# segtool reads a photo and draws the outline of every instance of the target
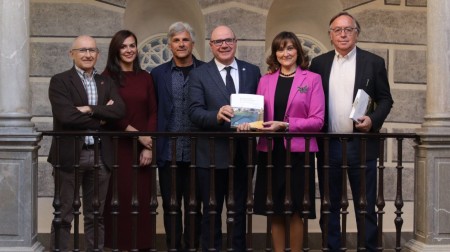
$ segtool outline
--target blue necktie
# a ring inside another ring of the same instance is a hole
[[[230,73],[232,68],[231,66],[224,67],[227,72],[226,77],[226,87],[230,94],[236,93],[235,85]]]

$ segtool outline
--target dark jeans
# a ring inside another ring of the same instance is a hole
[[[94,195],[94,150],[82,150],[80,154],[79,182],[82,189],[82,202],[84,221],[85,244],[87,252],[93,251],[94,247],[94,209],[93,205]],[[73,206],[75,186],[75,170],[67,171],[60,170],[60,188],[61,216],[62,220],[60,232],[60,251],[69,251],[69,246],[71,226],[74,217],[73,212]],[[104,241],[103,211],[110,177],[110,172],[100,160],[99,178],[99,193],[98,197],[100,205],[99,209],[100,215],[98,219],[98,245],[99,251],[103,251]],[[55,229],[52,224],[51,231],[51,250],[53,251],[55,240]],[[101,160],[101,155],[98,159]]]
[[[207,252],[210,246],[210,236],[214,235],[214,247],[215,251],[220,251],[222,242],[222,226],[221,217],[223,206],[225,199],[228,195],[228,169],[215,169],[215,197],[217,205],[213,211],[215,211],[214,220],[214,230],[211,229],[210,206],[209,208],[210,196],[210,168],[197,168],[198,183],[200,188],[201,195],[203,206],[203,213],[201,237],[202,249],[203,252]],[[246,244],[245,241],[245,234],[246,223],[245,212],[247,192],[247,169],[243,166],[236,166],[234,174],[234,189],[233,187],[235,208],[234,210],[235,214],[233,219],[227,219],[227,223],[234,220],[234,226],[232,230],[228,230],[227,232],[233,232],[232,239],[232,245],[234,251],[241,252],[245,251]]]
[[[332,139],[329,148],[329,159],[330,164],[329,175],[330,180],[329,184],[330,200],[330,213],[328,227],[328,244],[330,251],[340,251],[341,243],[341,237],[340,214],[342,190],[342,142]],[[375,210],[376,196],[377,171],[376,164],[376,160],[366,160],[366,192],[367,204],[365,218],[365,246],[368,251],[376,251],[377,239],[377,218]],[[356,214],[358,233],[360,233],[362,222],[360,216],[359,202],[360,192],[360,172],[359,141],[356,139],[347,143],[348,179],[350,183],[354,205],[354,210]],[[319,157],[318,162],[319,185],[320,187],[321,197],[323,197],[323,159]],[[321,217],[320,223],[323,230],[323,221]]]
[[[198,187],[196,187],[195,194],[197,206],[194,227],[190,223],[189,207],[190,193],[190,163],[186,162],[177,162],[175,187],[176,185],[176,193],[175,191],[177,205],[175,210],[174,229],[173,228],[171,219],[172,217],[170,205],[171,199],[171,183],[172,179],[171,172],[171,161],[166,161],[163,167],[158,167],[159,179],[161,194],[163,203],[164,217],[163,215],[166,238],[167,249],[171,248],[172,239],[174,236],[175,242],[175,248],[179,251],[187,251],[191,246],[190,238],[191,234],[191,230],[194,230],[194,248],[198,249],[201,226],[200,226],[202,217],[201,210],[201,204]],[[182,203],[184,210],[184,229],[183,231],[182,214]],[[183,237],[184,247],[182,243],[182,236]]]

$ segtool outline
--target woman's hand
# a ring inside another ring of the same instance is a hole
[[[150,164],[152,160],[152,151],[146,148],[142,150],[140,154],[140,166],[146,166],[150,165]]]
[[[147,149],[151,150],[152,148],[152,138],[149,136],[139,136],[138,139],[139,142]],[[131,125],[128,125],[125,129],[125,131],[133,132],[137,132],[138,130]],[[112,102],[112,100],[109,101]]]
[[[287,125],[289,125],[285,122],[279,121],[267,121],[269,122],[264,122],[263,125],[264,127],[258,130],[262,131],[271,132],[284,131],[287,129]]]
[[[141,144],[147,149],[152,150],[152,138],[149,136],[139,136],[138,139]]]
[[[248,123],[243,123],[239,125],[237,125],[236,130],[237,128],[237,132],[246,132],[251,130],[250,124]]]

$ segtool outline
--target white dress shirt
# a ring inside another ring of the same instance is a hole
[[[328,110],[328,123],[329,121],[328,130],[329,132],[344,133],[349,133],[353,132],[353,122],[349,117],[352,108],[354,87],[355,83],[356,67],[356,47],[346,55],[344,57],[336,52],[333,62],[330,75],[329,84],[329,91],[328,95],[329,99]]]
[[[217,65],[220,74],[222,78],[224,85],[226,85],[226,76],[227,72],[225,69],[225,67],[230,66],[232,67],[230,74],[233,80],[235,87],[236,93],[239,93],[239,75],[238,66],[236,60],[232,60],[234,61],[229,65],[225,65],[219,62],[215,59],[216,67]]]

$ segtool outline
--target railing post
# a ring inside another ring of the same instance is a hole
[[[253,158],[254,154],[254,141],[253,137],[248,137],[248,157],[247,170],[248,174],[247,179],[247,196],[246,203],[247,223],[246,246],[246,251],[249,252],[253,251],[253,245],[252,241],[253,235],[252,229],[253,225],[253,208],[254,204],[253,193],[253,186],[254,162]]]
[[[209,208],[209,212],[203,214],[209,214],[210,225],[209,230],[210,234],[209,247],[209,251],[215,251],[215,245],[214,247],[215,238],[214,233],[216,223],[215,222],[215,217],[217,214],[216,210],[217,202],[215,194],[215,167],[216,169],[215,160],[215,138],[213,137],[209,137],[210,155],[210,168],[209,166],[210,172],[210,185],[209,200],[208,204]]]
[[[285,252],[287,252],[291,251],[290,229],[291,225],[292,208],[291,185],[291,173],[292,169],[291,160],[291,144],[292,136],[291,138],[290,136],[285,138],[286,142],[286,153],[285,176],[285,182],[286,180],[285,189],[284,209],[285,225]]]
[[[138,252],[137,245],[137,232],[139,209],[139,204],[137,184],[139,165],[138,141],[138,136],[133,136],[133,140],[132,145],[133,143],[132,158],[133,161],[132,166],[132,188],[131,209],[131,213],[132,224],[131,222],[132,241],[131,243],[132,247],[131,252]]]
[[[397,143],[398,143],[397,147],[398,159],[396,168],[397,170],[397,186],[395,204],[396,210],[395,212],[396,216],[395,220],[396,232],[396,245],[395,250],[397,251],[401,251],[402,247],[401,246],[401,230],[403,223],[403,218],[401,217],[402,213],[403,215],[402,208],[404,204],[402,194],[402,172],[403,168],[402,163],[402,148],[403,138],[397,138]]]
[[[189,238],[190,244],[190,248],[188,248],[190,252],[195,252],[196,248],[195,239],[198,239],[196,230],[199,230],[196,226],[197,221],[195,220],[198,216],[198,201],[196,191],[197,193],[196,178],[196,154],[195,149],[196,151],[197,137],[191,137],[191,163],[189,167],[190,173],[190,177],[189,186],[190,190],[189,203],[189,208],[190,228],[189,232],[190,236]]]
[[[342,191],[340,204],[341,208],[340,215],[341,213],[341,226],[342,230],[341,235],[341,251],[347,251],[347,217],[349,213],[348,210],[349,203],[348,198],[347,180],[349,167],[348,163],[347,152],[347,147],[349,138],[342,138],[342,178],[341,176]],[[353,200],[356,202],[356,199]]]
[[[118,224],[119,208],[118,185],[118,167],[119,169],[118,160],[118,153],[119,137],[113,135],[113,145],[114,161],[111,173],[111,178],[110,183],[112,183],[112,196],[110,204],[111,204],[111,208],[112,224],[112,252],[119,252],[117,238],[118,240]],[[104,203],[107,204],[108,202]]]
[[[98,137],[94,137],[94,167],[93,165],[94,171],[94,192],[92,206],[93,204],[94,224],[94,245],[93,243],[94,248],[93,248],[95,252],[96,252],[100,251],[99,246],[99,240],[100,236],[99,231],[99,222],[102,217],[100,213],[99,187],[99,180],[100,162],[101,162],[99,158],[99,141]]]
[[[177,137],[171,137],[171,150],[172,158],[171,156],[170,175],[170,198],[169,209],[171,232],[170,234],[165,234],[170,236],[170,245],[169,252],[177,252],[176,243],[177,242],[176,235],[176,231],[177,231],[176,227],[177,215],[179,214],[177,211],[178,206],[177,191],[177,165],[176,161],[177,161],[176,151],[177,143]]]
[[[73,206],[74,224],[74,252],[80,251],[79,246],[79,220],[80,212],[79,210],[81,205],[80,198],[80,183],[79,179],[80,159],[80,137],[76,135],[74,143],[75,147],[74,148],[74,152],[75,162],[73,166],[75,174],[74,183],[75,183],[74,194]]]
[[[354,199],[354,201],[358,200],[358,207],[359,213],[357,213],[357,218],[359,218],[358,231],[358,251],[366,251],[365,243],[366,237],[366,219],[365,217],[367,213],[367,207],[366,184],[366,172],[367,168],[366,159],[366,148],[367,138],[363,137],[360,140],[360,182],[359,195],[359,199]]]
[[[322,240],[322,251],[329,251],[328,244],[328,229],[330,213],[330,209],[331,201],[330,203],[329,180],[329,172],[330,168],[329,163],[329,151],[330,137],[323,137],[323,144],[324,148],[323,153],[323,164],[321,169],[323,169],[323,196],[321,200],[321,214]]]
[[[235,221],[235,210],[234,187],[234,176],[235,168],[234,161],[235,163],[234,155],[235,157],[234,145],[235,145],[234,141],[234,137],[229,137],[228,141],[229,145],[229,155],[228,178],[228,195],[226,203],[227,207],[227,216],[226,220],[227,228],[227,251],[234,251],[232,244],[233,244],[233,233]]]
[[[61,169],[60,160],[60,136],[55,136],[55,146],[56,150],[54,153],[53,160],[55,160],[56,165],[54,165],[54,195],[53,204],[54,211],[53,213],[54,217],[52,223],[53,228],[54,232],[54,237],[53,244],[50,245],[53,246],[53,252],[60,252],[61,226],[62,222],[61,213],[61,205],[60,190],[61,186],[60,175],[60,167]]]
[[[150,193],[151,191],[150,200],[150,221],[149,225],[152,225],[150,231],[151,229],[150,246],[150,252],[155,252],[157,251],[156,246],[156,218],[158,205],[157,196],[157,185],[156,181],[157,167],[157,157],[156,159],[157,151],[157,143],[158,139],[157,138],[152,136],[152,151],[151,174],[151,180],[152,178],[151,188]]]
[[[304,196],[302,204],[303,208],[303,213],[302,211],[303,219],[303,251],[309,251],[309,244],[308,235],[309,231],[308,226],[309,215],[310,215],[311,200],[309,196],[310,192],[309,190],[310,188],[310,167],[311,169],[310,162],[311,162],[310,157],[310,142],[311,138],[309,137],[305,137],[305,151],[304,156],[305,160],[303,170],[304,168]],[[301,167],[297,168],[301,170]],[[314,160],[311,161],[314,162]]]
[[[384,152],[385,154],[384,148],[385,140],[384,138],[380,138],[379,147],[379,164],[378,168],[379,172],[378,181],[378,194],[376,202],[376,205],[378,209],[377,212],[378,220],[378,230],[377,228],[378,234],[377,247],[377,251],[383,251],[383,215],[385,214],[384,209],[385,205],[384,192],[384,168],[385,170],[384,161]]]
[[[273,209],[274,202],[273,204],[272,185],[272,177],[273,163],[272,159],[273,147],[273,137],[268,137],[267,139],[268,147],[268,151],[267,156],[268,154],[267,168],[266,166],[267,172],[267,191],[266,206],[267,212],[266,210],[267,218],[266,241],[265,251],[267,252],[271,252],[272,250],[272,234],[271,229],[272,225]]]

